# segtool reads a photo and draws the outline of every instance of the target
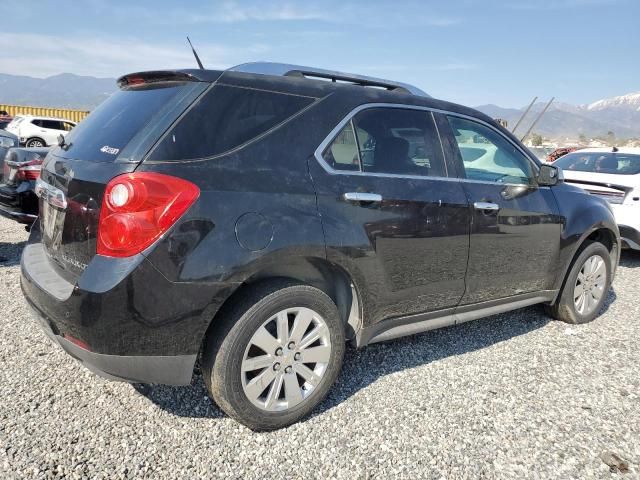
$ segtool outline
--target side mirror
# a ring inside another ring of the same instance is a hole
[[[540,168],[539,174],[537,180],[539,185],[544,186],[553,186],[557,184],[562,178],[562,172],[560,168],[556,166],[548,164],[542,164]]]

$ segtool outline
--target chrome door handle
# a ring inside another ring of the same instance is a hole
[[[475,202],[473,207],[477,210],[490,211],[497,211],[501,208],[498,204],[489,202]]]
[[[343,199],[347,201],[354,202],[375,202],[377,203],[382,202],[382,197],[380,194],[360,192],[349,192],[343,194]]]

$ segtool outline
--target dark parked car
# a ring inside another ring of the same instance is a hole
[[[13,118],[8,112],[4,110],[0,110],[0,122],[10,122]]]
[[[19,141],[18,137],[11,133],[4,130],[0,130],[0,166],[2,166],[5,157],[8,150],[11,148],[19,146]]]
[[[490,118],[476,110],[432,98],[410,85],[348,74],[280,64],[248,64],[225,71],[193,70],[137,73],[121,77],[118,89],[47,156],[37,188],[41,212],[22,256],[22,289],[44,331],[70,354],[100,375],[135,382],[189,385],[198,357],[210,395],[226,413],[253,429],[274,429],[293,423],[309,413],[328,392],[341,367],[346,340],[357,347],[540,303],[545,304],[551,316],[570,323],[588,322],[600,313],[619,261],[620,237],[608,203],[564,182],[559,168],[539,163],[516,138]]]
[[[550,153],[547,157],[547,162],[551,163],[556,161],[558,159],[569,153],[575,152],[576,151],[581,149],[578,147],[562,147],[556,149]]]
[[[9,113],[3,110],[0,110],[0,130],[4,130],[8,124],[12,121],[13,117],[8,114]]]
[[[6,153],[4,161],[2,179],[0,183],[0,215],[11,218],[21,223],[30,224],[35,220],[38,214],[38,199],[35,193],[35,185],[40,173],[41,167],[49,148],[12,148]]]

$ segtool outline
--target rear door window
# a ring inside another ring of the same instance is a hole
[[[206,158],[218,155],[240,146],[267,132],[290,118],[312,103],[316,98],[262,90],[218,85],[198,100],[187,113],[163,139],[150,156],[150,160],[185,160]]]
[[[42,128],[57,130],[62,130],[62,122],[54,120],[42,120]]]
[[[371,108],[358,113],[353,120],[359,145],[363,172],[420,176],[446,176],[442,149],[432,114],[421,110],[394,108]]]

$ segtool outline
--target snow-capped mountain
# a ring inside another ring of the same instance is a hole
[[[603,99],[584,106],[585,109],[592,111],[603,110],[611,108],[626,108],[638,111],[640,111],[640,91],[635,93],[632,93],[607,99]]]

